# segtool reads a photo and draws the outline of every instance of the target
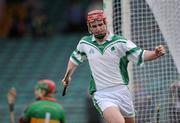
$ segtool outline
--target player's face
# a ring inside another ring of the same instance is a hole
[[[39,98],[42,97],[43,93],[42,95],[42,90],[38,89],[36,89],[34,90],[35,96],[35,98]]]
[[[90,30],[95,36],[97,38],[101,39],[101,37],[104,37],[106,35],[107,31],[107,26],[104,22],[102,19],[102,21],[98,20],[95,21],[90,23]]]

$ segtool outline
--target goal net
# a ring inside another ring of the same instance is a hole
[[[112,24],[114,33],[122,35],[131,40],[135,43],[140,47],[149,50],[154,50],[155,47],[161,44],[166,47],[166,55],[154,61],[146,62],[144,66],[140,67],[136,65],[132,65],[130,70],[132,80],[131,83],[131,90],[133,95],[134,103],[136,111],[136,123],[175,123],[180,122],[180,82],[179,78],[180,68],[180,7],[180,0],[111,0],[104,0],[104,6],[105,12],[108,11],[108,16],[112,17]],[[112,12],[107,10],[112,9]]]

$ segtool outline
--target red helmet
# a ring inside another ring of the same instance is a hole
[[[90,11],[87,16],[87,22],[88,24],[96,20],[103,20],[106,24],[106,17],[103,11],[101,10],[92,10],[94,11]]]
[[[44,79],[45,80],[40,80],[38,81],[38,85],[36,86],[37,90],[39,87],[39,89],[43,89],[46,90],[47,94],[50,94],[55,92],[56,90],[56,86],[54,82],[52,80]]]

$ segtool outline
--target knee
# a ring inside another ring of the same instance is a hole
[[[111,122],[109,123],[125,123],[125,119],[123,118],[118,118],[120,119],[115,119]]]
[[[125,122],[124,118],[123,120],[115,121],[115,123],[125,123]]]

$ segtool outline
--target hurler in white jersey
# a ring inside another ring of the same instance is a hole
[[[92,96],[94,104],[97,109],[108,123],[135,123],[135,117],[134,108],[132,100],[131,95],[127,86],[129,81],[128,73],[127,68],[129,61],[131,61],[138,65],[140,65],[147,61],[153,60],[165,54],[165,48],[161,45],[157,46],[154,51],[145,50],[141,48],[136,46],[132,41],[128,40],[122,36],[111,33],[107,30],[107,22],[105,14],[102,10],[94,10],[89,12],[87,16],[87,24],[90,35],[82,37],[79,42],[76,48],[71,55],[68,64],[66,73],[62,81],[63,85],[67,86],[75,69],[84,61],[88,61],[92,74],[92,79],[90,82],[90,93]]]

